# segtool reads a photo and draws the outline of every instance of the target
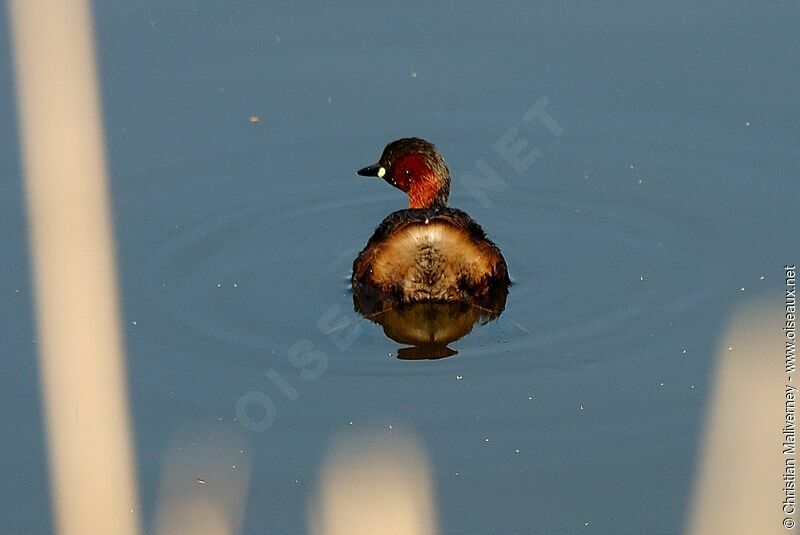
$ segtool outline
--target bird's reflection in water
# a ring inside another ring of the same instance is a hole
[[[456,355],[457,351],[449,348],[448,344],[458,340],[470,332],[476,323],[485,324],[498,318],[504,309],[508,292],[507,288],[502,288],[475,302],[402,302],[366,291],[354,289],[353,297],[355,311],[375,323],[381,325],[387,337],[399,343],[411,346],[398,349],[397,359],[408,360],[439,359]]]

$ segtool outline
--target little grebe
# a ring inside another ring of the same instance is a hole
[[[488,239],[479,225],[463,211],[447,207],[450,182],[450,174],[442,156],[432,143],[418,138],[403,138],[387,144],[378,163],[357,171],[360,176],[378,176],[409,196],[409,208],[392,213],[382,221],[353,264],[352,284],[355,294],[367,293],[378,299],[389,299],[401,302],[437,301],[441,302],[458,301],[479,304],[495,301],[500,295],[504,304],[510,282],[505,261],[499,249]]]

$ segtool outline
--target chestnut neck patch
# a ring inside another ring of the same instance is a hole
[[[416,152],[402,157],[396,162],[393,171],[393,184],[398,188],[409,195],[409,208],[415,208],[445,207],[447,198],[447,191],[443,191],[445,184],[443,179],[429,164],[425,156]]]

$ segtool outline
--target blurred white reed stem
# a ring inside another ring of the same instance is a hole
[[[154,533],[160,535],[190,534],[195,535],[232,535],[240,532],[246,506],[252,459],[247,439],[242,428],[236,424],[229,425],[218,422],[199,422],[190,424],[174,433],[168,444],[163,462]]]
[[[25,175],[32,263],[39,337],[41,381],[51,470],[51,485],[56,512],[55,523],[59,532],[66,535],[103,534],[129,535],[139,532],[139,516],[120,327],[113,237],[107,190],[101,114],[96,76],[91,15],[88,0],[9,0],[15,60],[16,83]]]
[[[780,295],[770,300],[751,302],[734,313],[718,347],[714,385],[711,394],[693,504],[687,533],[694,535],[765,535],[784,533],[781,515],[784,462],[782,451],[783,408],[785,401],[786,378],[783,372],[782,307]]]
[[[316,535],[433,535],[437,534],[436,507],[432,478],[427,454],[412,435],[396,430],[390,431],[346,435],[335,442],[322,471],[318,502],[311,504],[309,515],[310,531]]]

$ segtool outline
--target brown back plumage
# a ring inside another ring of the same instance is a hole
[[[487,294],[498,287],[508,287],[509,281],[506,264],[498,248],[486,238],[480,226],[462,211],[450,208],[438,209],[410,209],[397,211],[385,218],[354,262],[352,281],[355,288],[366,285],[396,299],[407,302],[428,300],[437,301],[469,301]]]

